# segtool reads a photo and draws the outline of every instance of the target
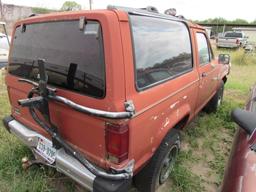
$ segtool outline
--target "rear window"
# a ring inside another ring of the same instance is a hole
[[[187,28],[184,23],[173,21],[155,18],[140,16],[130,15],[133,36],[134,48],[135,55],[136,75],[136,83],[138,89],[145,89],[152,86],[185,73],[191,70],[193,66],[192,62],[192,58],[190,36]]]
[[[55,86],[80,93],[94,97],[101,98],[105,96],[105,71],[102,34],[101,27],[98,21],[88,21],[83,30],[79,29],[79,20],[74,20],[72,21],[64,21],[30,24],[17,27],[15,32],[12,51],[10,57],[9,73],[17,76],[35,81],[38,81],[38,67],[35,62],[40,58],[46,60],[46,68],[48,76],[48,83]]]
[[[242,38],[242,33],[230,32],[231,33],[226,33],[225,36],[226,37],[241,38]]]

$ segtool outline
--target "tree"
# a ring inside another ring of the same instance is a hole
[[[237,19],[230,22],[232,24],[248,24],[248,21],[247,21],[243,19]]]
[[[81,10],[81,5],[77,3],[74,1],[68,1],[64,2],[64,3],[61,8],[62,11],[72,11]]]
[[[32,7],[32,12],[36,14],[45,14],[53,12],[56,12],[56,10],[47,9],[47,8],[36,7]]]

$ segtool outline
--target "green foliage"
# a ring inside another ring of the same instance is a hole
[[[240,18],[236,19],[230,22],[233,24],[249,24],[249,22],[243,19],[238,19]]]
[[[256,24],[256,20],[252,22],[251,23],[243,19],[238,18],[234,20],[228,20],[224,18],[220,17],[215,17],[217,18],[210,18],[205,20],[199,21],[200,20],[193,21],[197,23],[208,24],[221,24],[219,25],[224,24]]]
[[[61,10],[64,11],[72,11],[81,10],[81,5],[77,3],[74,1],[66,1],[62,6]]]
[[[179,157],[177,160],[177,164],[174,168],[174,173],[171,178],[175,187],[172,187],[174,188],[169,190],[175,192],[191,191],[196,192],[200,192],[204,190],[204,188],[201,183],[202,183],[202,178],[193,173],[192,173],[190,169],[183,165],[184,161],[184,157],[187,156],[182,154],[184,153],[180,153]]]
[[[47,9],[47,8],[33,7],[32,10],[33,13],[38,14],[45,14],[53,12],[55,12],[55,10]]]

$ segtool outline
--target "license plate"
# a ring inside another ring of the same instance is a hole
[[[52,147],[52,143],[44,139],[40,138],[39,137],[38,143],[36,149],[37,153],[46,160],[49,164],[53,164],[55,162],[56,154],[56,149]]]

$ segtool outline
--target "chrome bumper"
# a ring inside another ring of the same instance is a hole
[[[131,179],[119,180],[121,181],[108,180],[98,177],[92,173],[84,166],[78,161],[74,158],[65,152],[64,149],[58,149],[56,153],[56,157],[55,162],[52,166],[56,168],[59,171],[65,174],[90,191],[97,192],[103,192],[101,191],[108,192],[123,192],[128,191],[131,183]],[[48,141],[51,143],[53,142],[46,138],[42,135],[28,128],[10,116],[3,119],[3,123],[8,131],[17,137],[26,145],[31,148],[33,152],[37,146],[38,142],[40,138]],[[46,162],[41,162],[45,164],[50,165]]]
[[[91,191],[93,190],[93,183],[96,176],[94,175],[79,162],[75,159],[69,155],[62,149],[58,150],[57,150],[55,163],[53,166],[59,171],[65,174],[83,186],[87,189]],[[50,142],[52,142],[50,140],[41,135],[36,132],[29,129],[17,121],[15,120],[11,120],[13,121],[8,122],[8,128],[11,133],[17,137],[26,145],[32,149],[36,147],[39,139],[41,138]]]

